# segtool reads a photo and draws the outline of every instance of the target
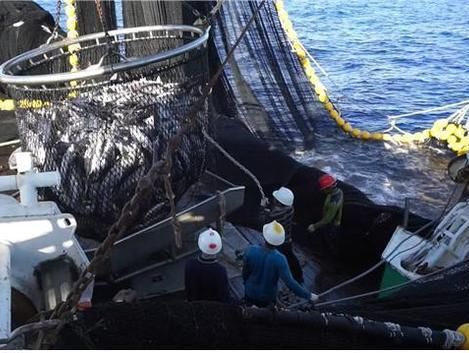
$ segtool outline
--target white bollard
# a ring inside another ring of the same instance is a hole
[[[20,198],[22,206],[32,206],[36,205],[38,201],[38,197],[37,188],[42,187],[48,187],[55,186],[60,184],[60,173],[53,171],[55,172],[44,172],[40,173],[28,172],[22,175],[17,175],[17,186],[20,191]]]
[[[32,207],[37,205],[38,201],[38,197],[37,188],[44,187],[50,187],[60,185],[60,175],[57,171],[37,173],[34,169],[34,162],[32,153],[28,152],[16,152],[14,154],[16,163],[13,167],[17,169],[18,174],[15,176],[0,176],[0,192],[6,191],[19,190],[21,203],[24,206]]]

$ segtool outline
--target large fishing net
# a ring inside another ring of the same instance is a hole
[[[378,320],[389,320],[409,325],[428,325],[434,328],[447,329],[445,328],[455,329],[460,325],[467,322],[469,318],[469,262],[467,260],[450,268],[442,270],[434,274],[419,279],[393,291],[381,293],[379,297],[368,297],[351,301],[346,301],[328,306],[326,310],[331,310],[365,316]]]
[[[208,81],[206,33],[198,28],[183,26],[154,27],[126,29],[78,38],[79,43],[60,42],[19,58],[4,68],[7,74],[20,80],[20,83],[9,82],[10,95],[19,102],[16,113],[22,148],[34,153],[39,170],[59,170],[62,180],[60,187],[50,190],[47,196],[57,202],[63,211],[72,212],[77,218],[81,235],[103,237],[107,229],[117,218],[122,207],[132,196],[138,181],[164,153],[168,139],[175,134],[190,108],[201,96],[201,90]],[[180,196],[202,173],[205,163],[205,142],[201,130],[207,127],[207,104],[197,114],[189,132],[183,136],[181,145],[173,157],[171,176],[176,197]],[[142,216],[142,224],[152,222],[166,214],[166,197],[162,183],[153,188],[153,208]],[[37,75],[48,73],[63,73],[48,79]],[[69,78],[74,72],[86,76],[81,80]]]
[[[292,50],[289,42],[281,26],[274,1],[266,1],[252,28],[248,31],[239,48],[225,68],[222,82],[227,98],[233,102],[237,115],[254,134],[268,143],[283,149],[312,148],[314,127],[319,115],[324,111],[318,102],[298,60]],[[241,6],[237,1],[225,1],[214,23],[214,42],[219,58],[224,59],[229,48],[237,34],[259,5],[260,0],[243,2]],[[231,114],[225,110],[226,116]]]
[[[281,26],[274,2],[267,0],[255,20],[241,41],[240,45],[228,62],[220,79],[213,91],[213,103],[216,111],[224,115],[238,118],[257,136],[267,143],[285,150],[312,148],[314,124],[320,114],[327,114],[316,99],[313,90],[305,75],[298,59],[291,49],[290,44]],[[123,1],[123,18],[125,26],[137,26],[167,23],[193,22],[210,17],[209,11],[216,5],[216,1]],[[224,1],[218,13],[212,19],[212,27],[213,39],[210,44],[210,69],[215,70],[226,57],[229,50],[246,24],[260,4],[260,0],[250,1]]]
[[[132,304],[120,303],[112,303],[96,306],[91,310],[78,315],[78,319],[60,332],[60,341],[55,348],[64,349],[238,349],[331,349],[408,348],[432,348],[441,347],[445,334],[432,334],[431,330],[425,329],[413,331],[402,329],[390,323],[385,324],[366,321],[361,318],[337,314],[313,312],[308,313],[279,311],[251,308],[244,309],[239,306],[206,301],[194,302],[181,301],[159,302],[152,300]]]

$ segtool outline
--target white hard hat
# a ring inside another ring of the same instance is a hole
[[[289,189],[285,187],[278,188],[280,189],[274,191],[272,195],[275,199],[281,203],[286,206],[293,206],[294,196],[293,192]]]
[[[198,246],[201,251],[205,254],[210,255],[214,255],[220,252],[222,248],[222,243],[221,238],[218,232],[210,228],[209,229],[199,234],[198,242]]]
[[[274,246],[279,246],[283,244],[285,240],[285,231],[282,225],[276,221],[263,225],[263,235],[266,242]]]

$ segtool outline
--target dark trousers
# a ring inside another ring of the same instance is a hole
[[[315,232],[312,236],[318,238],[321,244],[323,250],[323,254],[328,257],[336,259],[336,260],[341,258],[340,254],[341,254],[342,243],[341,238],[341,230],[340,226],[332,225],[326,225]]]
[[[292,244],[291,240],[290,240],[281,245],[278,249],[286,258],[291,272],[294,279],[300,283],[303,283],[304,279],[303,278],[303,272],[300,263],[298,259],[294,253],[292,248]]]

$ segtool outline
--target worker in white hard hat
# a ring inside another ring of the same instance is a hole
[[[285,231],[283,227],[280,223],[274,221],[263,226],[263,234],[265,242],[263,246],[257,245],[249,246],[246,251],[244,257],[243,276],[245,291],[245,299],[248,304],[252,304],[260,307],[268,307],[274,305],[276,301],[278,286],[278,280],[281,279],[287,286],[292,291],[298,296],[314,302],[319,298],[316,294],[311,293],[297,282],[292,276],[285,256],[276,249],[283,244],[285,240]]]
[[[294,209],[293,205],[294,201],[294,194],[288,187],[281,187],[272,193],[272,198],[269,207],[264,209],[263,216],[260,217],[263,224],[272,222],[274,220],[280,223],[283,227],[285,231],[285,242],[278,249],[287,259],[291,271],[294,278],[301,283],[303,282],[303,272],[299,261],[293,251],[292,246],[292,226],[294,213]]]
[[[220,235],[216,230],[210,228],[199,234],[198,241],[198,246],[201,251],[200,257],[190,260],[186,263],[185,272],[185,290],[188,301],[203,300],[225,302],[229,302],[229,290],[227,274],[225,267],[218,263],[217,254],[222,250],[222,241]]]

